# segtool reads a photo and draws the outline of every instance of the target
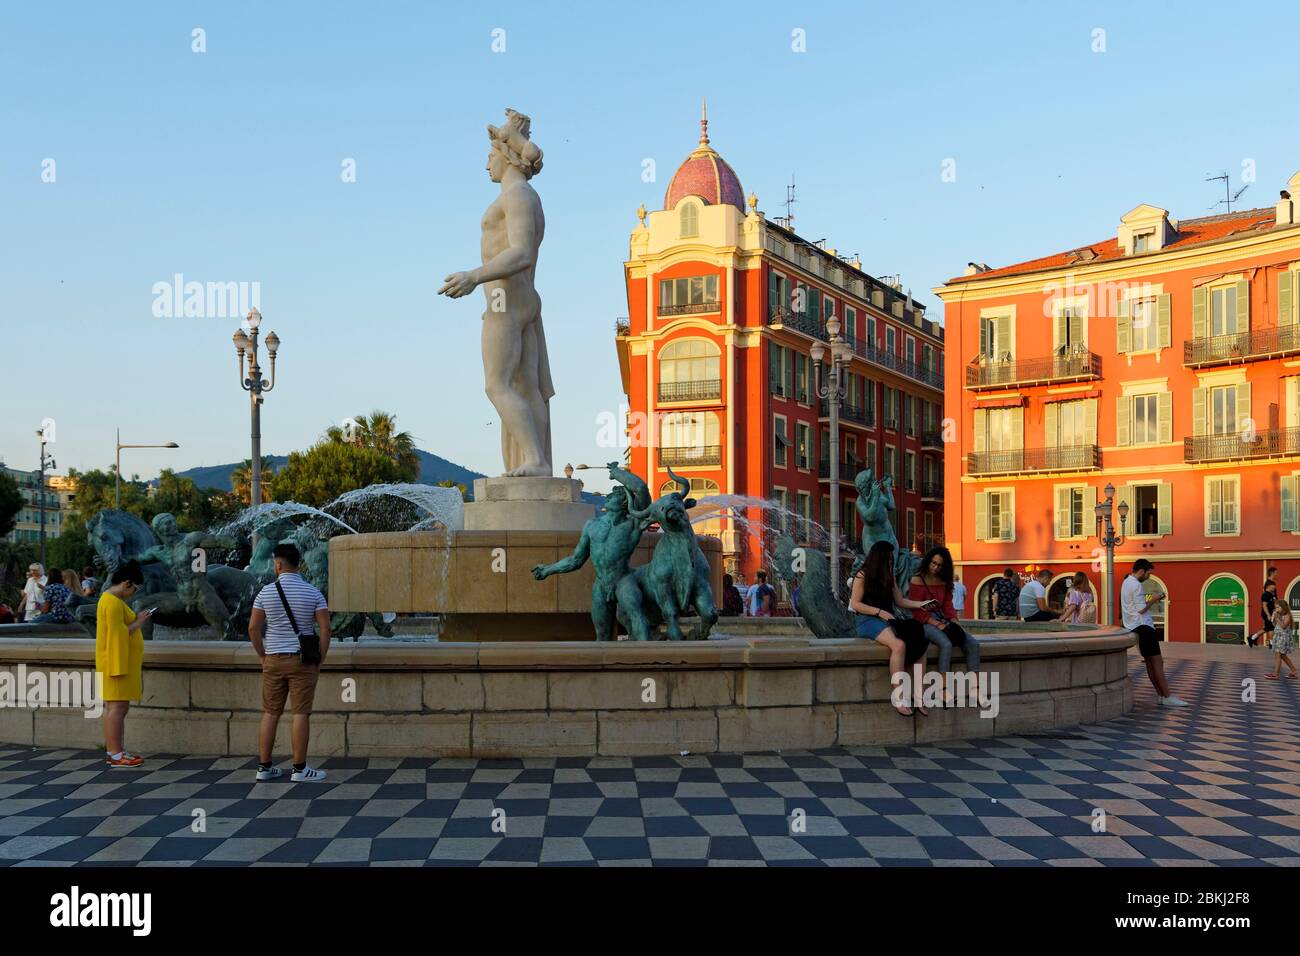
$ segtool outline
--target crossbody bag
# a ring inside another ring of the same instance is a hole
[[[274,583],[282,605],[288,617],[291,626],[298,637],[300,645],[302,664],[318,664],[322,661],[319,635],[314,633],[304,634],[299,628],[280,581],[277,579]]]

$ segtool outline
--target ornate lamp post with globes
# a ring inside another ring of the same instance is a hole
[[[237,329],[232,338],[237,352],[241,387],[250,393],[251,413],[251,456],[250,505],[255,508],[262,504],[261,485],[260,408],[263,393],[274,389],[276,356],[280,342],[275,332],[271,331],[264,342],[270,359],[270,381],[264,380],[258,358],[258,344],[259,328],[262,318],[260,312],[255,308],[248,313],[245,322],[248,328],[247,334],[243,328]],[[247,377],[245,373],[245,360],[246,356],[248,360]]]
[[[1116,611],[1114,573],[1114,559],[1116,547],[1124,545],[1126,539],[1126,522],[1129,511],[1128,501],[1121,501],[1117,508],[1120,521],[1120,533],[1116,534],[1113,521],[1115,488],[1111,482],[1104,487],[1105,499],[1095,506],[1097,534],[1100,543],[1106,550],[1106,573],[1107,619],[1110,625],[1116,625]]]
[[[830,347],[831,361],[827,382],[822,381],[822,368],[828,348],[816,341],[810,351],[814,363],[815,377],[814,391],[818,399],[827,401],[829,408],[829,443],[828,456],[830,491],[830,559],[832,592],[839,599],[841,590],[839,479],[839,407],[847,393],[847,381],[843,373],[844,367],[852,356],[852,347],[840,337],[841,325],[838,317],[831,315],[825,324]]]

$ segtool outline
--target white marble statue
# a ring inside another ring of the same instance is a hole
[[[491,145],[486,166],[490,179],[500,185],[500,193],[482,217],[481,267],[449,275],[439,293],[454,298],[466,296],[481,284],[486,300],[481,339],[486,391],[502,422],[502,451],[506,476],[552,476],[552,462],[549,400],[554,394],[543,330],[540,299],[534,287],[537,256],[544,232],[542,203],[528,180],[542,169],[542,150],[529,140],[530,118],[509,108],[504,126],[487,126]]]

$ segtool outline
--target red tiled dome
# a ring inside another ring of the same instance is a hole
[[[671,209],[684,197],[693,195],[712,205],[728,203],[744,212],[744,194],[738,178],[734,171],[710,145],[707,133],[707,119],[701,119],[700,143],[675,172],[665,193],[664,208]]]

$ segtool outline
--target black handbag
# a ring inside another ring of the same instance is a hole
[[[298,626],[281,584],[278,579],[274,583],[282,605],[287,615],[292,628],[299,639],[302,664],[318,664],[322,661],[319,635],[313,633],[303,635]]]

